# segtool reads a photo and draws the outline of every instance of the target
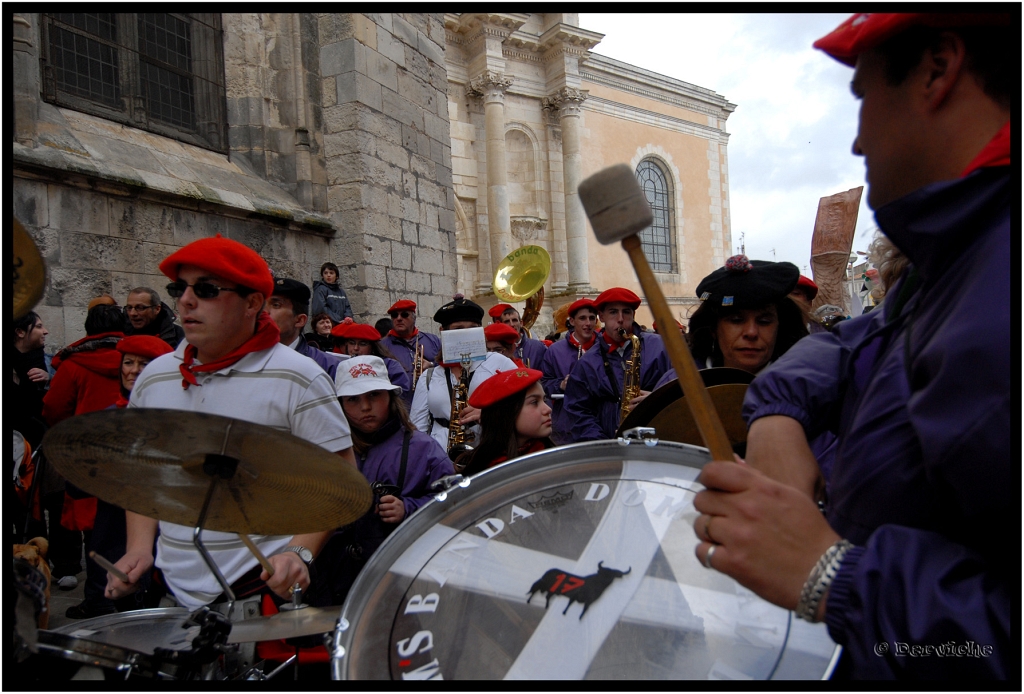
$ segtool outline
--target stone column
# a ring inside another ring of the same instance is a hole
[[[12,33],[13,51],[14,97],[14,120],[16,141],[28,147],[35,147],[36,126],[40,91],[39,58],[35,43],[36,29],[33,25],[33,20],[40,15],[33,13],[15,13],[13,17],[13,29]]]
[[[469,82],[468,93],[482,97],[485,108],[486,153],[487,175],[487,206],[488,232],[491,254],[491,263],[496,267],[502,258],[514,249],[512,245],[506,163],[504,99],[506,91],[514,79],[503,74],[488,71]],[[488,276],[492,276],[495,268],[491,267]]]
[[[567,252],[569,280],[568,290],[583,293],[590,289],[586,217],[578,197],[578,187],[582,178],[582,157],[580,147],[580,117],[581,105],[588,95],[587,91],[566,86],[543,100],[544,108],[557,110],[561,129]]]

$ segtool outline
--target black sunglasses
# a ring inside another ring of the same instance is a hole
[[[169,295],[173,298],[180,298],[188,287],[192,287],[194,293],[197,298],[204,299],[212,299],[218,296],[221,291],[239,292],[238,288],[232,288],[220,287],[208,282],[198,282],[191,285],[182,280],[167,284],[166,289]]]
[[[414,314],[410,312],[406,311],[391,313],[390,318],[394,319],[400,315],[403,319],[407,319]]]

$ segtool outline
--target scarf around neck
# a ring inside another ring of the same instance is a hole
[[[217,371],[232,365],[250,353],[270,348],[280,341],[280,333],[278,328],[267,312],[262,311],[258,317],[254,334],[233,351],[221,358],[212,362],[198,365],[194,361],[198,350],[194,345],[188,344],[184,352],[184,360],[179,368],[183,377],[182,388],[187,390],[190,385],[199,385],[195,374]]]

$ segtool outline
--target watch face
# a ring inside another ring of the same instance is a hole
[[[821,678],[835,650],[822,625],[795,626],[789,612],[765,602],[724,575],[704,568],[695,558],[693,495],[702,488],[694,481],[708,456],[705,450],[679,444],[621,446],[611,441],[555,449],[516,460],[471,479],[468,488],[452,490],[443,501],[432,502],[405,522],[375,554],[351,592],[342,613],[351,625],[344,634],[344,675],[350,678],[423,679],[764,679],[777,676]]]
[[[304,563],[308,564],[307,565],[313,561],[313,556],[311,551],[307,548],[303,548],[297,552],[300,557]]]

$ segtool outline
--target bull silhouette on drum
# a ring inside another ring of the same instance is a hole
[[[563,615],[567,613],[568,608],[576,601],[584,605],[579,617],[581,620],[590,605],[600,597],[614,579],[622,577],[631,572],[631,567],[625,571],[603,567],[603,561],[598,561],[598,573],[585,576],[576,576],[560,569],[550,569],[534,583],[528,593],[528,605],[535,593],[546,593],[545,610],[547,608],[553,595],[563,595],[570,600],[563,611]]]

